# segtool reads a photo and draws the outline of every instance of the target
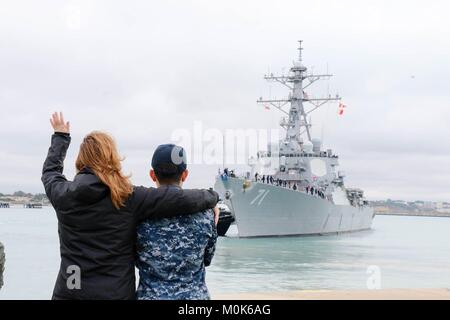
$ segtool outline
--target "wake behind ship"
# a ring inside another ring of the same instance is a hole
[[[300,41],[298,61],[294,62],[287,76],[266,75],[265,79],[283,84],[291,90],[287,99],[279,100],[264,100],[260,98],[257,102],[275,107],[287,115],[279,124],[287,134],[277,145],[269,144],[268,151],[258,152],[257,159],[250,159],[249,164],[251,169],[240,176],[227,170],[216,177],[215,188],[229,208],[234,216],[240,237],[306,235],[321,235],[366,230],[371,228],[374,212],[365,198],[362,190],[346,188],[344,184],[344,173],[337,170],[339,157],[330,149],[323,150],[321,140],[311,137],[311,125],[307,116],[329,101],[340,101],[340,97],[310,98],[304,90],[318,80],[332,76],[328,74],[320,75],[309,74],[302,62],[302,41]],[[313,106],[307,110],[303,103],[309,103]],[[286,105],[290,106],[288,112],[282,108]],[[345,107],[340,103],[340,109]]]

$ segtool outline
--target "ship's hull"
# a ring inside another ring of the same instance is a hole
[[[279,236],[300,235],[322,235],[358,231],[370,229],[374,216],[373,209],[367,206],[357,207],[346,205],[336,205],[328,200],[302,192],[258,182],[251,182],[249,186],[244,189],[244,180],[239,178],[223,178],[219,176],[216,180],[215,189],[229,206],[235,217],[239,235],[241,237]]]

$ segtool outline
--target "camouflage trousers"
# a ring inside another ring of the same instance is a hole
[[[3,284],[3,274],[5,262],[5,258],[4,247],[2,243],[0,241],[0,289],[2,288]]]

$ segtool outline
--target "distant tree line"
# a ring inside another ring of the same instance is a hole
[[[26,193],[22,191],[17,191],[13,193],[12,196],[21,197],[31,197],[34,195],[30,193]]]
[[[34,194],[30,193],[27,193],[23,191],[17,191],[12,194],[8,194],[0,193],[0,197],[4,198],[8,198],[9,201],[9,197],[21,197],[30,198],[32,202],[33,201],[40,202],[44,200],[47,200],[47,196],[43,193]]]

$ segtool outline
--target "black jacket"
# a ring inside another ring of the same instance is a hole
[[[63,174],[63,162],[71,140],[68,134],[57,133],[52,136],[51,146],[43,167],[42,180],[47,195],[57,214],[61,261],[60,268],[53,294],[53,299],[135,299],[135,242],[137,222],[147,218],[160,218],[192,213],[214,207],[219,199],[216,192],[208,190],[190,190],[168,187],[157,188],[134,187],[134,191],[127,201],[125,207],[118,210],[113,206],[108,187],[102,183],[90,169],[84,169],[75,176],[74,181],[68,181]],[[80,289],[76,288],[77,267],[80,275]]]

